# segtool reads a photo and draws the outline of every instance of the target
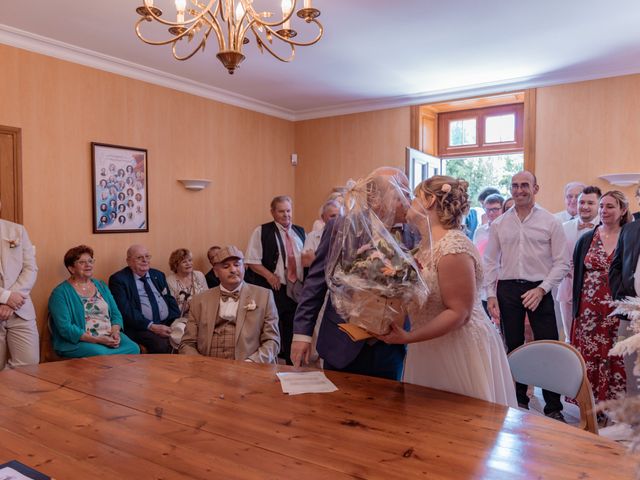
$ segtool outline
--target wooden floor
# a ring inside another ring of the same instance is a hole
[[[336,393],[292,396],[283,395],[275,373],[290,367],[259,365],[180,355],[142,355],[85,359],[51,363],[0,372],[0,463],[15,459],[58,479],[266,479],[375,479],[465,479],[478,478],[601,479],[634,478],[635,462],[620,445],[564,424],[524,412],[444,392],[372,378],[326,372],[339,389]]]

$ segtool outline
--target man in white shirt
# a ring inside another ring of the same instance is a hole
[[[309,267],[315,258],[315,252],[320,244],[320,240],[324,231],[324,226],[332,219],[342,214],[342,205],[336,200],[328,200],[323,204],[321,218],[324,223],[324,225],[319,229],[314,230],[307,235],[306,238],[301,256],[303,267]]]
[[[558,334],[551,291],[565,276],[569,268],[566,240],[561,224],[554,216],[535,203],[535,196],[539,189],[535,176],[527,170],[512,176],[511,193],[515,201],[514,207],[495,220],[491,226],[489,239],[484,256],[488,309],[492,317],[501,323],[501,327],[509,353],[524,343],[524,319],[528,316],[535,340],[558,339]],[[543,412],[551,418],[564,421],[559,393],[542,390],[546,404]],[[519,406],[528,409],[527,385],[516,383],[516,389]]]
[[[243,281],[244,275],[243,254],[237,247],[230,245],[218,249],[212,259],[214,273],[220,281],[220,285],[195,296],[191,302],[189,317],[179,350],[180,354],[197,354],[214,357],[247,361],[259,363],[276,363],[279,350],[279,342],[278,317],[273,295],[270,290],[254,285],[247,284]]]
[[[586,186],[578,198],[578,217],[563,224],[563,228],[567,241],[567,252],[571,261],[575,245],[579,237],[586,232],[594,228],[599,223],[598,214],[599,200],[602,194],[600,189],[596,186]],[[559,304],[564,332],[567,342],[569,342],[573,320],[573,304],[572,300],[573,274],[573,268],[570,268],[569,272],[559,285],[556,298]]]
[[[560,212],[555,213],[555,216],[559,219],[561,223],[571,220],[577,217],[577,201],[578,197],[586,185],[580,182],[570,182],[564,186],[564,198],[566,209]]]
[[[275,197],[271,203],[271,213],[273,220],[257,227],[252,234],[247,247],[245,264],[251,269],[246,281],[272,290],[278,312],[281,341],[280,346],[280,355],[288,364],[292,364],[290,358],[290,351],[293,334],[293,319],[297,306],[297,296],[301,290],[304,273],[301,258],[301,254],[306,237],[304,229],[292,223],[292,199],[288,196],[284,195]]]
[[[502,213],[502,207],[504,203],[504,199],[500,194],[496,193],[490,195],[483,199],[484,216],[488,222],[477,227],[474,233],[473,242],[480,254],[481,258],[484,254],[489,237],[489,229],[494,220],[498,218]],[[488,315],[486,289],[482,286],[480,293],[483,307]]]

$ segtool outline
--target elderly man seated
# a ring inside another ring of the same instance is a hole
[[[146,347],[149,353],[171,353],[171,347],[169,339],[171,332],[171,323],[181,315],[177,302],[171,295],[165,276],[161,271],[151,268],[151,256],[147,248],[141,245],[132,245],[127,251],[127,267],[113,274],[109,279],[109,287],[124,320],[125,333],[134,341]]]
[[[272,292],[265,288],[245,283],[243,279],[244,275],[243,253],[235,246],[226,246],[217,251],[212,260],[214,272],[220,282],[219,286],[199,294],[192,300],[187,325],[179,350],[180,354],[198,354],[215,357],[263,363],[276,363],[280,345],[280,338],[278,324],[278,316]]]

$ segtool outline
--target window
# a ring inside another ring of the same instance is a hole
[[[440,157],[460,157],[496,155],[523,151],[523,103],[513,104],[442,113],[438,113],[438,153]]]

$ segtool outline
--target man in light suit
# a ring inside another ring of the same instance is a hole
[[[180,316],[180,311],[176,301],[170,293],[165,275],[160,271],[150,267],[151,256],[147,248],[141,245],[132,245],[127,251],[127,267],[113,274],[109,279],[109,287],[122,315],[124,324],[124,331],[131,339],[145,347],[149,353],[168,353],[172,350],[169,339],[171,334],[171,323]]]
[[[35,259],[35,249],[31,243],[26,230],[24,226],[0,219],[0,371],[8,365],[12,367],[35,364],[39,363],[39,341],[35,311],[30,295],[31,290],[35,283],[37,275],[37,267]]]
[[[346,333],[339,329],[338,324],[347,322],[336,311],[330,298],[328,298],[318,334],[317,350],[324,361],[324,369],[341,371],[397,380],[401,379],[406,345],[394,345],[374,340],[354,342]],[[327,289],[325,277],[325,268],[331,249],[342,244],[344,231],[344,217],[338,217],[327,224],[305,283],[294,321],[294,336],[292,346],[292,362],[297,366],[309,362],[312,336],[319,311],[322,307]],[[392,167],[381,167],[370,174],[367,188],[371,193],[368,198],[369,206],[390,231],[394,225],[403,223],[409,206],[408,180],[402,171]],[[399,234],[407,248],[413,248],[417,236],[408,228],[404,228]]]
[[[278,315],[273,294],[271,290],[244,282],[243,253],[236,247],[231,245],[222,248],[215,254],[212,260],[214,272],[220,281],[220,286],[206,291],[193,298],[190,306],[189,317],[179,350],[181,354],[199,354],[207,356],[260,363],[276,363],[280,345]]]
[[[640,221],[637,220],[624,225],[620,233],[614,256],[609,271],[609,283],[613,300],[619,300],[629,297],[640,296]],[[624,355],[625,368],[627,375],[627,396],[638,395],[640,391],[637,378],[633,373],[633,369],[637,355]],[[625,338],[634,334],[630,327],[630,320],[625,317],[620,317],[619,337]]]
[[[596,186],[586,186],[578,198],[578,216],[572,220],[563,223],[563,227],[567,241],[567,254],[572,257],[578,238],[588,231],[593,229],[599,222],[598,214],[599,200],[602,194],[601,190]],[[566,341],[570,341],[571,332],[573,321],[573,268],[570,269],[567,275],[558,286],[556,299],[558,303]]]

